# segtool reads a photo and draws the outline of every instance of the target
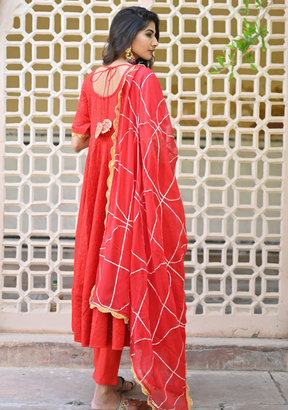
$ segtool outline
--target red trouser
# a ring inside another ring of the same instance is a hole
[[[123,350],[113,350],[111,345],[109,345],[104,348],[94,348],[94,364],[95,370],[93,374],[93,378],[97,384],[106,385],[117,385],[117,377],[120,364],[121,355]]]

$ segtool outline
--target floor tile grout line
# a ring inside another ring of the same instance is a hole
[[[286,399],[284,394],[281,389],[280,385],[274,378],[272,374],[272,372],[268,371],[269,374],[276,387],[279,392],[285,403],[285,405],[288,405],[288,401]]]

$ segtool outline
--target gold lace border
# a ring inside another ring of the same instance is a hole
[[[116,117],[115,118],[113,122],[114,132],[112,136],[111,137],[113,144],[111,148],[111,159],[108,166],[109,166],[109,175],[107,179],[107,187],[106,197],[107,199],[105,211],[106,211],[105,224],[105,228],[106,226],[108,208],[110,197],[111,188],[113,176],[114,166],[115,162],[116,144],[118,132],[118,128],[120,113],[121,102],[122,94],[122,90],[126,80],[127,75],[136,67],[132,66],[126,73],[126,74],[123,81],[122,86],[118,94],[118,102],[115,108]]]
[[[92,289],[90,298],[89,299],[89,304],[91,309],[97,308],[100,311],[104,313],[112,313],[110,314],[118,319],[123,319],[125,324],[128,324],[129,322],[129,318],[126,317],[126,316],[114,311],[111,309],[105,308],[99,305],[93,303],[92,300],[95,287],[95,285]]]
[[[150,400],[150,394],[149,392],[139,380],[136,375],[135,370],[134,372],[133,362],[130,355],[131,363],[132,361],[131,369],[133,373],[135,380],[140,384],[143,394],[147,396],[148,400],[147,398],[148,405],[153,409],[151,410],[156,410],[158,409],[154,406],[153,405]],[[192,410],[193,401],[189,394],[189,387],[187,383],[186,384],[186,397],[188,405],[188,410]],[[187,369],[186,372],[187,374]]]
[[[80,134],[72,132],[72,136],[78,136],[80,138],[86,138],[90,137],[90,134]]]

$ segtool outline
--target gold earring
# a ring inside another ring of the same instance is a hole
[[[127,61],[128,62],[134,64],[135,64],[136,61],[134,56],[132,52],[131,46],[125,50],[125,57]]]

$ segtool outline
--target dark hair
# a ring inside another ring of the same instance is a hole
[[[103,50],[103,64],[108,65],[118,58],[121,53],[129,47],[130,47],[132,42],[138,31],[143,30],[148,26],[149,22],[154,21],[156,33],[154,34],[158,42],[159,38],[159,20],[158,15],[142,7],[133,6],[121,10],[114,18],[111,25],[106,45]],[[141,58],[137,59],[137,63],[141,63],[148,67],[152,66],[154,62],[154,56],[149,60],[145,60]]]

